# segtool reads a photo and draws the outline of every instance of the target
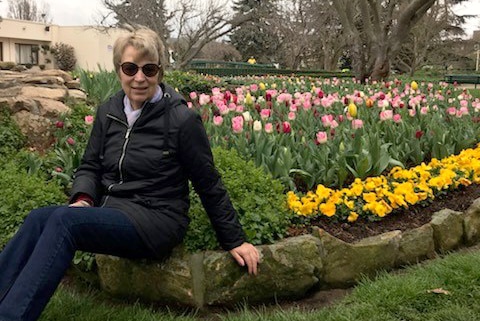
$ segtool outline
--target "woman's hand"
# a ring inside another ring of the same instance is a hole
[[[69,207],[91,207],[91,206],[88,201],[83,200],[79,200],[81,201],[77,201],[73,203],[69,204]]]
[[[244,266],[247,265],[248,269],[248,273],[256,275],[257,273],[257,266],[259,262],[259,251],[251,244],[246,242],[241,245],[229,251],[230,253],[240,266]]]

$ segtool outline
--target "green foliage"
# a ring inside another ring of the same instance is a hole
[[[99,72],[93,72],[79,69],[75,71],[75,75],[80,78],[82,89],[87,93],[87,104],[96,106],[105,101],[122,88],[117,75],[115,71],[107,71],[99,66]],[[176,89],[187,98],[191,91],[209,92],[214,87],[224,86],[224,82],[220,78],[211,76],[205,76],[190,72],[176,71],[170,71],[165,73],[164,82]]]
[[[74,70],[77,61],[75,53],[74,47],[68,44],[62,43],[55,43],[51,48],[52,53],[55,61],[59,69],[66,71],[70,71]]]
[[[283,194],[283,185],[278,181],[273,179],[250,161],[243,161],[234,150],[226,150],[214,147],[213,152],[217,168],[228,191],[233,204],[237,211],[247,237],[248,241],[254,244],[268,244],[284,237],[290,222],[285,205],[286,201]],[[191,223],[184,242],[187,249],[191,251],[210,249],[217,249],[218,245],[214,231],[197,195],[191,190],[191,207],[190,211]]]
[[[210,76],[205,76],[197,74],[191,72],[175,71],[170,71],[165,74],[164,78],[164,82],[175,88],[182,94],[186,96],[193,91],[206,92],[210,92],[213,87],[218,87],[223,85],[223,81],[219,78]]]
[[[54,148],[54,157],[49,165],[51,175],[59,179],[59,181],[67,190],[72,182],[74,170],[79,166],[88,140],[92,124],[85,118],[91,117],[93,122],[94,110],[88,106],[82,104],[78,104],[72,107],[72,112],[67,115],[62,115],[61,120],[56,125],[56,130],[54,133],[56,140]]]
[[[24,146],[26,140],[18,127],[12,119],[9,110],[3,108],[0,112],[0,158],[18,150]]]
[[[110,97],[122,88],[117,75],[115,71],[108,71],[104,69],[100,66],[98,66],[99,72],[93,72],[81,69],[76,70],[75,73],[80,79],[81,85],[83,89],[87,95],[87,100],[88,104],[96,106],[106,101]]]
[[[0,231],[2,231],[0,238],[0,248],[4,247],[6,243],[14,234],[23,221],[26,215],[33,209],[40,207],[65,203],[66,197],[62,189],[54,182],[50,181],[46,181],[46,176],[40,172],[36,174],[28,174],[26,170],[22,168],[22,164],[14,159],[0,166],[0,190],[2,194],[2,200],[0,204]]]
[[[16,64],[15,62],[7,61],[1,61],[0,64],[0,70],[10,70],[16,66]]]
[[[240,0],[234,2],[234,10],[237,16],[243,16],[248,13],[254,15],[253,19],[234,29],[230,35],[230,43],[242,54],[244,61],[251,57],[255,58],[257,62],[262,63],[275,61],[276,53],[277,55],[281,45],[279,37],[265,23],[265,18],[270,17],[273,6],[271,1]]]

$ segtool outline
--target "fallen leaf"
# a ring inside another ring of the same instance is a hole
[[[441,288],[435,288],[437,289],[427,290],[428,294],[429,293],[439,294],[450,295],[450,292],[445,290]]]

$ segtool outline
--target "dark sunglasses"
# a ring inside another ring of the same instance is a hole
[[[156,76],[160,69],[160,65],[154,64],[152,63],[146,64],[142,66],[141,67],[134,63],[130,62],[125,62],[120,65],[120,66],[123,73],[128,76],[132,76],[136,75],[139,69],[141,69],[144,75],[148,77],[151,77]]]

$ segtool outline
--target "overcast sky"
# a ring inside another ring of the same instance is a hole
[[[50,6],[50,12],[53,19],[53,23],[58,25],[65,26],[94,25],[100,20],[101,15],[105,10],[101,0],[43,0],[46,3]],[[468,14],[479,15],[479,18],[471,19],[465,27],[469,36],[476,30],[480,29],[480,0],[470,0],[456,8],[456,14]],[[6,17],[7,13],[7,0],[0,0],[0,16]],[[42,0],[38,0],[37,3],[42,3]]]

